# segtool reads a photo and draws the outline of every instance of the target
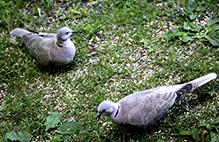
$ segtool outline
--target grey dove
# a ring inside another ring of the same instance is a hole
[[[30,52],[37,60],[39,62],[43,65],[46,66],[51,65],[56,66],[60,66],[65,65],[71,62],[73,59],[75,55],[75,47],[73,43],[70,39],[71,34],[76,32],[67,27],[63,27],[58,30],[56,34],[44,33],[36,33],[32,32],[19,28],[17,28],[11,31],[10,34],[22,40],[23,41]]]
[[[111,101],[104,101],[98,105],[98,113],[97,118],[100,118],[102,116],[109,116],[110,119],[115,123],[123,125],[130,125],[142,127],[153,124],[156,120],[160,119],[173,105],[176,102],[183,98],[184,95],[189,92],[215,79],[216,79],[217,75],[215,73],[211,73],[211,74],[206,75],[194,80],[187,83],[168,86],[156,87],[158,88],[151,89],[144,91],[137,92],[128,96],[125,97],[116,103],[115,103]]]

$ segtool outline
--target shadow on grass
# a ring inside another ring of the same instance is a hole
[[[144,128],[144,127],[125,126],[123,126],[115,125],[115,127],[107,132],[105,138],[104,137],[100,137],[101,139],[105,139],[107,141],[127,141],[131,139],[135,141],[142,139],[142,140],[150,136],[150,134],[154,133],[154,132],[159,130],[159,126],[155,125],[148,126]],[[102,136],[101,134],[100,136]]]
[[[50,75],[55,76],[59,76],[59,75],[70,71],[75,69],[77,66],[78,65],[74,62],[72,62],[68,64],[63,66],[56,66],[58,67],[54,66],[44,66],[38,63],[37,62],[37,66],[40,72],[41,71],[43,73],[48,73]]]

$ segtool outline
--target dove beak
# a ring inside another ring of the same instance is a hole
[[[71,33],[78,33],[75,31],[71,31]]]
[[[100,119],[101,115],[101,113],[99,113],[96,118],[98,121]]]

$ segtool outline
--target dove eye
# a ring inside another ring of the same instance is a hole
[[[105,109],[103,109],[103,112],[105,112]]]
[[[66,32],[66,36],[68,33],[69,32]]]

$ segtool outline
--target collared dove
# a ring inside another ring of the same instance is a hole
[[[60,28],[57,32],[57,34],[41,33],[35,33],[19,28],[17,28],[11,31],[10,34],[22,40],[25,44],[31,53],[42,65],[46,66],[50,65],[59,66],[65,65],[71,62],[73,59],[75,55],[75,47],[73,43],[70,39],[70,37],[72,33],[76,33],[77,32],[73,31],[67,27],[62,27],[64,28]]]
[[[217,75],[215,73],[211,73],[187,83],[168,86],[158,87],[156,88],[138,92],[125,97],[116,103],[109,101],[104,101],[98,105],[98,113],[97,118],[99,118],[104,115],[109,117],[114,123],[125,125],[130,125],[142,127],[152,124],[157,120],[159,119],[173,106],[174,102],[178,102],[187,93],[215,79],[216,79]]]

